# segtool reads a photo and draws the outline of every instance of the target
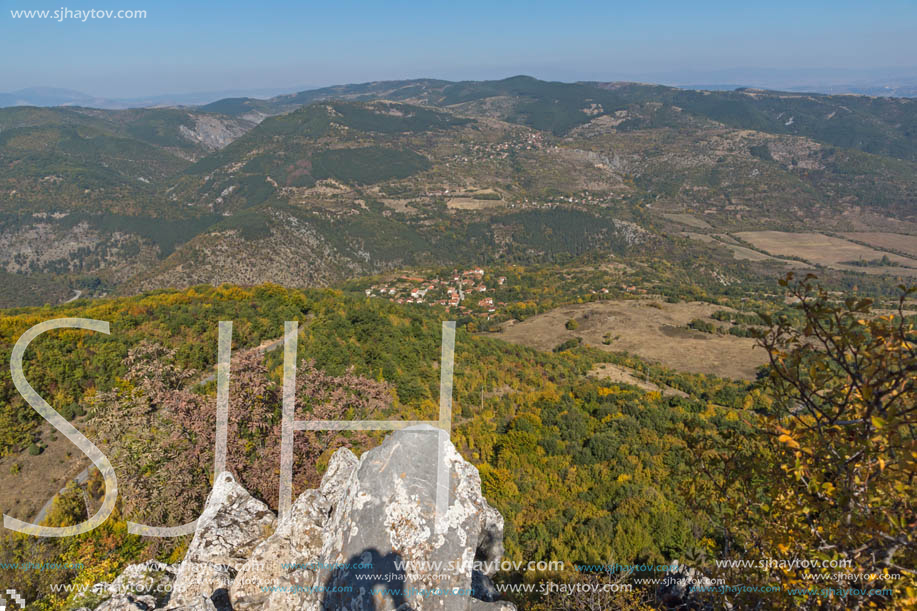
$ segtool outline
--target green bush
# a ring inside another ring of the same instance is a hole
[[[84,415],[84,411],[82,407],[76,403],[72,403],[64,406],[58,410],[61,415],[67,420],[70,421],[76,418]]]
[[[701,319],[692,319],[687,326],[692,329],[706,333],[714,334],[717,330],[716,326],[709,322]]]
[[[555,352],[561,352],[575,348],[581,345],[583,339],[576,337],[565,341],[557,346],[552,350]]]

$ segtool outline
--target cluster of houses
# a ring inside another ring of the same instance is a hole
[[[449,310],[455,310],[461,313],[489,317],[497,312],[498,308],[507,304],[496,300],[493,296],[487,295],[488,291],[492,293],[494,289],[487,286],[484,280],[485,272],[481,267],[460,271],[454,271],[448,275],[426,277],[416,276],[402,276],[391,281],[375,284],[364,290],[367,296],[385,298],[400,304],[415,304],[440,305]],[[502,286],[507,279],[503,276],[492,279],[497,286]]]
[[[537,201],[525,199],[521,202],[522,207],[556,208],[583,207],[592,208],[607,206],[615,200],[621,200],[620,194],[596,193],[588,191],[584,191],[575,193],[571,195],[560,195],[547,198],[543,201]]]
[[[540,149],[544,143],[544,137],[542,133],[534,132],[512,139],[494,143],[477,143],[466,146],[462,152],[452,156],[449,160],[457,162],[477,162],[508,158],[511,152]]]
[[[423,304],[429,306],[441,306],[460,315],[491,319],[506,313],[507,299],[511,302],[519,298],[518,292],[508,291],[506,285],[507,277],[487,273],[482,267],[437,273],[412,272],[417,275],[403,275],[373,284],[363,290],[368,297],[384,298],[399,304]],[[584,297],[588,294],[596,295],[598,299],[610,298],[623,292],[633,294],[645,294],[647,290],[633,285],[622,284],[612,287],[599,285],[592,288],[580,286],[575,289],[576,294]]]

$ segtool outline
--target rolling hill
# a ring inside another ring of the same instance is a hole
[[[690,258],[694,249],[711,247],[712,234],[754,231],[888,231],[907,236],[917,232],[917,101],[905,99],[784,93],[759,90],[695,91],[631,83],[556,83],[517,76],[499,81],[457,83],[427,79],[344,85],[262,100],[233,97],[200,107],[117,110],[18,107],[0,110],[0,257],[2,270],[42,286],[6,298],[8,305],[38,303],[82,286],[92,294],[225,282],[248,284],[269,280],[292,286],[324,285],[354,276],[408,266],[490,261],[545,262],[594,250],[611,253],[667,251],[674,258]],[[705,240],[688,245],[674,236],[699,229]]]

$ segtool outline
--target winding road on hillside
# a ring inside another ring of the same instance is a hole
[[[83,292],[80,290],[74,289],[74,296],[62,302],[63,304],[70,303],[78,299],[82,296]]]

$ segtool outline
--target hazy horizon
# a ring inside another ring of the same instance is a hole
[[[535,74],[524,74],[543,80],[566,82],[590,81],[605,82],[637,82],[687,88],[722,88],[755,87],[776,90],[844,93],[857,93],[859,89],[875,89],[889,85],[908,88],[912,93],[906,94],[912,98],[917,92],[917,67],[870,71],[869,75],[862,71],[830,69],[822,70],[815,68],[791,70],[734,68],[715,71],[701,71],[670,73],[613,75],[608,77],[552,78]],[[367,82],[371,81],[341,81],[323,83],[280,85],[264,87],[245,87],[243,83],[237,87],[217,90],[151,91],[138,95],[102,95],[92,91],[44,83],[32,85],[13,90],[0,91],[0,95],[33,94],[46,94],[50,97],[67,94],[85,96],[87,101],[128,103],[135,102],[157,103],[202,104],[228,97],[248,97],[266,99],[281,95],[333,86]],[[450,81],[468,80],[473,81],[499,80],[523,74],[507,73],[499,76],[464,79],[425,75],[394,77],[372,81],[431,79]]]
[[[236,1],[188,6],[175,1],[101,0],[73,5],[45,0],[11,0],[0,18],[0,53],[18,59],[0,69],[0,92],[36,87],[71,89],[101,98],[122,99],[204,92],[251,90],[296,90],[335,84],[428,77],[449,80],[493,80],[522,73],[546,80],[634,80],[674,85],[729,84],[777,88],[803,85],[874,84],[891,79],[917,80],[917,40],[913,35],[917,12],[915,3],[887,0],[866,10],[854,2],[774,3],[737,9],[728,2],[711,2],[700,8],[667,1],[648,6],[572,2],[561,7],[544,2],[470,3],[451,6],[405,2],[382,5],[347,1],[345,6],[270,0],[254,5]],[[62,10],[145,10],[145,17],[135,19],[26,17],[17,11]]]

